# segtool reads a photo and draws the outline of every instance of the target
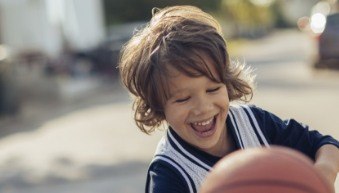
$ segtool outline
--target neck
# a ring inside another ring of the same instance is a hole
[[[219,148],[216,148],[212,149],[208,152],[211,154],[218,157],[223,157],[234,151],[236,148],[234,141],[227,131],[228,131],[226,127],[223,134],[223,135],[219,136],[222,138],[219,140],[219,144],[218,144],[215,146]]]

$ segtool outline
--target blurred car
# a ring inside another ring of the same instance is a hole
[[[318,58],[315,64],[316,69],[317,68],[335,68],[339,69],[339,13],[333,13],[335,14],[331,14],[326,17],[326,24],[325,24],[323,32],[319,34],[318,41]]]

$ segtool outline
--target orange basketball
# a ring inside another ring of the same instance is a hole
[[[245,150],[241,150],[233,153],[225,157],[216,164],[211,172],[207,176],[201,187],[201,193],[334,193],[334,189],[321,175],[313,166],[313,164],[311,160],[302,154],[294,150],[281,147],[273,147],[269,148],[256,148]]]

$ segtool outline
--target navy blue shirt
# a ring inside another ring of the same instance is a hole
[[[315,155],[317,151],[322,145],[331,144],[339,148],[339,141],[328,135],[321,135],[318,131],[310,129],[307,125],[302,124],[292,119],[286,120],[282,120],[273,114],[257,107],[253,106],[247,106],[253,114],[259,127],[264,135],[268,143],[272,145],[278,145],[292,148],[304,154],[313,160],[315,159]],[[157,160],[150,165],[147,176],[146,188],[145,192],[160,193],[185,193],[189,192],[189,188],[183,177],[172,165],[165,161]],[[169,129],[174,137],[181,145],[184,149],[209,166],[212,167],[222,158],[211,155],[196,148],[186,142],[170,128]],[[230,116],[228,116],[226,122],[228,131],[233,138],[236,145],[236,149],[242,148],[241,140],[237,139],[235,126],[232,123]],[[249,115],[249,111],[245,109],[245,112]],[[193,192],[198,192],[194,188]],[[261,141],[259,142],[262,144],[265,142]]]

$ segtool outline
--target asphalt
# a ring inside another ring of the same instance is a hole
[[[7,193],[100,193],[112,192],[117,193],[132,193],[143,192],[146,172],[157,143],[163,133],[161,131],[149,136],[138,131],[132,119],[131,98],[118,82],[99,82],[98,86],[82,93],[80,97],[73,97],[58,101],[41,103],[37,100],[24,104],[21,114],[15,117],[8,117],[0,119],[0,192]],[[338,119],[339,109],[339,73],[335,71],[322,70],[317,72],[311,67],[315,51],[315,43],[311,36],[292,30],[276,32],[269,36],[255,41],[249,41],[234,53],[240,61],[244,61],[255,70],[257,77],[257,84],[253,103],[276,114],[282,118],[294,118],[309,125],[325,134],[329,134],[339,139]],[[336,183],[337,192],[339,192],[339,179]]]

